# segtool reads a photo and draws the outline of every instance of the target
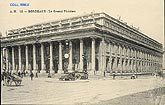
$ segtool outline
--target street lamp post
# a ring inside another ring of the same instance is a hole
[[[82,56],[83,60],[83,64],[84,62],[83,67],[83,71],[87,72],[87,56],[85,52]]]
[[[163,73],[165,73],[165,45],[164,45],[163,58]],[[164,41],[164,43],[165,43],[165,42]]]

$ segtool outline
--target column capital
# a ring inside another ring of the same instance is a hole
[[[54,42],[52,41],[47,42],[50,44],[51,44]]]
[[[61,40],[56,42],[60,43],[58,44],[62,44],[62,41]]]
[[[38,44],[44,44],[46,42],[41,42]]]
[[[72,45],[72,41],[70,39],[69,44],[70,48]]]
[[[89,38],[93,39],[91,40],[94,40],[98,37],[93,36]]]
[[[80,41],[83,41],[84,38],[79,38]]]

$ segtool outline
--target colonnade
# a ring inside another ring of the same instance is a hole
[[[68,63],[67,70],[69,71],[73,71],[73,54],[72,41],[75,41],[73,40],[67,40],[68,46],[67,46],[69,50],[67,54],[66,50],[68,49],[64,48],[64,47],[66,43],[66,40],[62,40],[60,41],[56,41],[41,43],[36,43],[25,45],[10,46],[3,48],[1,48],[1,56],[3,56],[1,60],[3,60],[3,58],[5,58],[5,62],[3,65],[5,64],[6,70],[12,72],[16,72],[25,70],[26,71],[30,71],[30,70],[38,72],[43,72],[47,71],[51,73],[55,73],[55,68],[58,68],[58,73],[63,73],[64,71],[64,66],[63,59],[68,58]],[[79,41],[79,63],[78,71],[82,71],[84,68],[84,44],[84,40],[86,39],[74,39]],[[91,38],[91,56],[92,54],[91,61],[91,65],[94,65],[90,69],[94,71],[95,67],[95,39],[93,38]],[[55,67],[54,60],[55,59],[59,60],[56,62],[58,67]],[[46,63],[50,64],[48,65],[47,66],[49,67],[46,67]],[[10,56],[12,60],[9,59],[9,54]],[[8,65],[11,64],[11,66]],[[37,50],[39,49],[40,51]],[[40,65],[41,67],[38,66]],[[58,53],[57,51],[58,49]],[[24,62],[23,60],[24,58]],[[31,61],[32,59],[32,63]]]
[[[141,49],[133,46],[121,44],[116,43],[112,41],[107,43],[106,44],[106,53],[107,51],[105,62],[106,60],[106,70],[112,72],[119,72],[117,73],[123,72],[121,73],[128,72],[140,73],[151,72],[149,73],[160,71],[162,67],[162,58],[160,53],[160,55],[156,55],[154,52],[148,51],[145,49]]]
[[[50,42],[36,43],[26,45],[10,46],[5,48],[1,48],[1,65],[5,64],[6,70],[9,71],[15,72],[25,70],[29,71],[32,70],[38,72],[43,72],[47,71],[51,73],[63,73],[65,65],[64,61],[66,58],[68,62],[67,69],[69,71],[75,71],[73,70],[83,71],[84,69],[84,57],[85,52],[89,53],[87,58],[89,63],[87,65],[88,71],[106,71],[111,73],[115,72],[120,73],[130,73],[134,72],[139,73],[152,72],[156,72],[160,70],[162,65],[162,60],[161,56],[156,55],[155,52],[150,51],[145,49],[146,48],[142,49],[136,47],[124,44],[120,44],[113,41],[102,38],[95,38],[91,37],[87,43],[91,43],[89,45],[89,49],[87,49],[91,51],[86,51],[85,44],[84,45],[85,38],[76,39],[68,40],[54,41]],[[77,40],[79,48],[73,47],[75,43],[73,42]],[[75,70],[74,62],[75,64],[74,59],[79,62],[78,63],[77,62],[78,66]],[[3,58],[5,58],[5,62],[4,64]],[[67,47],[65,49],[64,45],[65,47],[67,43]],[[2,66],[1,70],[2,68],[3,70],[4,66]],[[100,46],[96,46],[96,44],[98,45]],[[77,52],[76,54],[73,52]]]

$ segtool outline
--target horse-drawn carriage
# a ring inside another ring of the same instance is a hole
[[[15,74],[11,74],[7,73],[4,75],[4,79],[6,86],[11,86],[13,82],[14,82],[16,86],[17,86],[21,85],[22,79],[23,78]]]

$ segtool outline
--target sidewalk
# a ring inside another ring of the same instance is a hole
[[[81,81],[82,80],[72,81],[59,81],[58,79],[54,78],[35,78],[31,82],[30,77],[24,78],[23,79],[22,85],[17,87],[15,86],[10,87],[2,86],[1,91],[2,91],[1,95],[1,99],[3,104],[23,104],[21,103],[28,104],[55,104],[60,105],[62,104],[71,105],[79,103],[85,103],[92,104],[124,96],[149,90],[161,87],[165,87],[165,80],[158,79],[156,78],[138,79],[132,80],[133,79],[124,80],[116,79],[118,80],[113,80],[105,78],[104,78],[97,80],[92,80],[94,79]]]

